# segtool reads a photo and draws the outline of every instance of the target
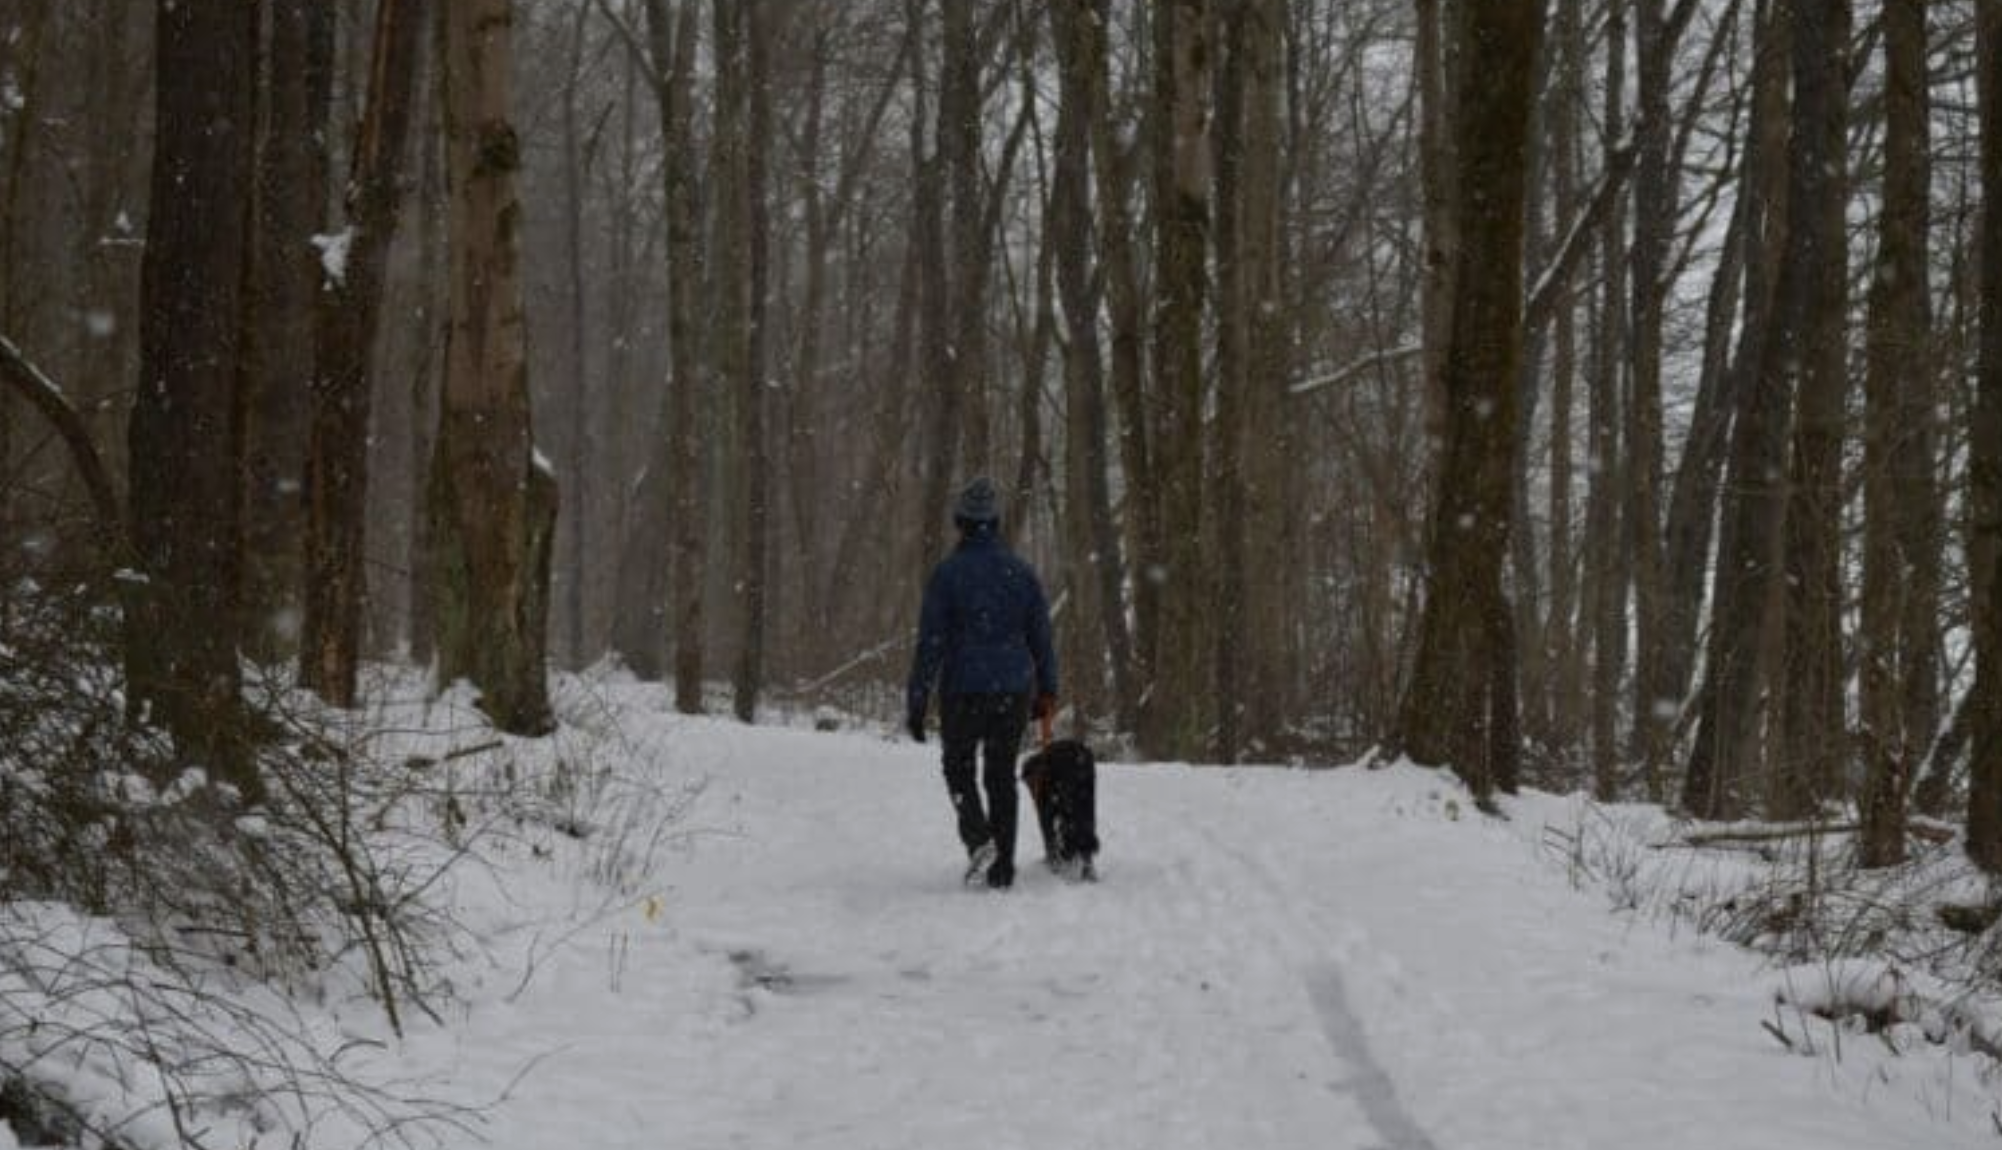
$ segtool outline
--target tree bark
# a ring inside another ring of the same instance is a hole
[[[995,470],[994,437],[987,388],[987,287],[992,261],[992,242],[985,223],[987,214],[981,170],[982,79],[974,20],[976,5],[940,0],[943,31],[939,95],[937,149],[951,196],[950,223],[953,260],[950,294],[953,332],[950,356],[958,401],[957,418],[946,426],[945,433],[962,437],[963,463],[969,474],[987,474]]]
[[[920,519],[921,562],[934,562],[943,550],[953,478],[959,456],[962,389],[952,350],[950,282],[946,259],[944,137],[949,130],[942,96],[929,148],[926,138],[927,81],[923,33],[927,0],[906,0],[912,48],[914,107],[910,130],[913,166],[913,243],[917,250],[921,379],[924,420]]]
[[[768,552],[768,473],[764,427],[763,330],[766,285],[763,153],[769,126],[763,79],[765,20],[759,5],[718,0],[714,9],[714,45],[718,64],[713,161],[716,222],[713,261],[718,309],[716,367],[723,387],[736,396],[735,447],[740,468],[741,542],[737,558],[738,656],[733,681],[735,713],[742,722],[752,721],[762,683]]]
[[[1515,786],[1517,739],[1512,653],[1513,617],[1502,583],[1514,502],[1510,483],[1522,341],[1522,281],[1526,151],[1542,15],[1541,0],[1496,0],[1462,7],[1459,14],[1468,67],[1480,67],[1483,98],[1460,108],[1456,136],[1455,212],[1459,238],[1450,337],[1443,366],[1446,400],[1445,438],[1430,534],[1426,596],[1412,681],[1401,708],[1402,747],[1417,763],[1451,764],[1480,801]]]
[[[1868,867],[1896,865],[1905,859],[1905,802],[1924,744],[1905,728],[1906,710],[1899,682],[1907,675],[1924,677],[1932,645],[1930,634],[1905,634],[1903,604],[1913,557],[1905,553],[1901,516],[1926,514],[1927,498],[1913,507],[1908,485],[1914,474],[1929,482],[1933,454],[1929,430],[1931,378],[1928,245],[1930,181],[1925,0],[1887,0],[1883,13],[1886,67],[1884,179],[1876,261],[1870,288],[1866,348],[1864,477],[1865,533],[1861,632],[1861,712],[1866,778],[1862,799],[1859,862]],[[1907,453],[1918,455],[1917,465],[1900,466]]]
[[[566,559],[560,579],[564,588],[564,659],[571,668],[580,668],[591,658],[586,649],[586,577],[592,556],[590,527],[592,512],[590,476],[593,456],[589,424],[591,404],[588,353],[588,301],[584,262],[584,182],[588,173],[581,135],[579,89],[583,79],[587,20],[591,8],[580,2],[573,18],[571,57],[562,95],[563,174],[565,209],[565,246],[569,316],[567,412],[569,423],[566,437],[568,513]]]
[[[1208,698],[1207,618],[1212,588],[1204,552],[1205,456],[1202,327],[1205,309],[1211,180],[1210,92],[1213,46],[1209,0],[1174,0],[1155,9],[1152,107],[1155,265],[1154,358],[1156,377],[1154,440],[1158,447],[1162,533],[1161,614],[1153,685],[1142,708],[1140,740],[1151,756],[1190,760],[1202,751],[1215,700]]]
[[[467,678],[480,694],[479,704],[499,728],[514,734],[541,734],[553,728],[546,683],[547,624],[553,529],[558,499],[555,479],[535,452],[528,390],[519,242],[521,211],[516,189],[521,144],[509,119],[512,0],[455,0],[447,6],[444,51],[448,148],[451,324],[439,430],[429,490],[441,684]]]
[[[1713,608],[1705,676],[1699,699],[1699,725],[1684,782],[1681,806],[1692,816],[1709,819],[1734,818],[1746,808],[1746,782],[1758,777],[1760,719],[1763,714],[1780,571],[1780,539],[1788,507],[1785,482],[1786,432],[1792,406],[1793,367],[1799,360],[1811,251],[1806,226],[1786,226],[1778,277],[1772,288],[1772,322],[1744,381],[1732,433],[1722,525],[1712,594]],[[1773,8],[1761,37],[1761,60],[1773,68],[1791,56],[1793,13],[1783,3]],[[1795,148],[1788,157],[1787,191],[1782,211],[1789,224],[1806,219],[1814,175],[1802,172],[1803,152]],[[1748,283],[1748,308],[1762,294]],[[1797,125],[1801,112],[1796,108],[1788,118]]]
[[[1770,772],[1769,817],[1785,819],[1811,815],[1820,802],[1840,794],[1848,763],[1841,619],[1841,465],[1848,380],[1846,329],[1847,285],[1846,182],[1847,82],[1850,0],[1794,0],[1794,174],[1800,210],[1790,214],[1802,268],[1796,316],[1797,405],[1785,519],[1785,668],[1780,753]]]
[[[1637,70],[1638,74],[1630,335],[1630,401],[1626,409],[1625,524],[1632,565],[1635,630],[1633,718],[1635,729],[1634,751],[1642,763],[1651,799],[1658,801],[1676,703],[1663,683],[1663,569],[1660,504],[1663,484],[1662,381],[1664,305],[1669,289],[1668,255],[1680,208],[1679,173],[1674,169],[1669,104],[1678,34],[1667,22],[1667,0],[1637,0],[1635,12]]]
[[[1132,585],[1134,632],[1131,672],[1135,716],[1129,728],[1138,731],[1140,697],[1150,688],[1158,661],[1160,606],[1164,570],[1160,491],[1155,469],[1156,449],[1145,397],[1142,302],[1131,199],[1136,167],[1136,146],[1121,146],[1112,111],[1109,54],[1109,0],[1089,0],[1093,33],[1085,66],[1091,71],[1096,95],[1091,131],[1093,180],[1098,192],[1098,240],[1106,293],[1111,391],[1118,415],[1118,454],[1124,489]]]
[[[1111,506],[1108,467],[1109,431],[1104,359],[1100,338],[1101,282],[1092,265],[1095,233],[1091,194],[1092,132],[1106,98],[1096,66],[1104,33],[1091,0],[1059,0],[1050,7],[1060,91],[1050,209],[1050,241],[1055,247],[1055,277],[1066,337],[1063,352],[1066,392],[1066,496],[1072,566],[1093,582],[1095,605],[1112,686],[1114,719],[1120,730],[1133,731],[1137,709],[1131,634],[1128,629],[1121,544]]]
[[[305,602],[300,661],[300,683],[336,707],[355,707],[362,620],[368,593],[365,554],[372,364],[388,257],[400,210],[403,159],[415,102],[416,77],[427,26],[423,0],[382,0],[377,12],[367,106],[353,141],[346,228],[336,240],[340,250],[327,256],[316,296],[314,374],[306,479]]]
[[[1969,588],[1974,603],[1971,615],[1976,653],[1976,681],[1970,700],[1970,789],[1967,822],[1967,851],[1972,860],[1989,874],[2002,873],[2002,561],[2002,417],[2002,213],[1991,209],[2002,202],[2002,6],[1980,5],[1976,19],[1980,131],[1979,172],[1984,210],[1977,241],[1980,253],[1979,350],[1974,412],[1969,437]]]
[[[244,595],[243,639],[259,659],[276,660],[299,646],[306,509],[304,471],[309,450],[321,260],[313,240],[327,224],[330,113],[336,16],[334,6],[312,0],[277,0],[269,5],[269,61],[259,145],[251,290],[255,303],[246,346],[249,393],[245,398]]]
[[[1577,740],[1577,701],[1583,689],[1578,643],[1581,627],[1572,626],[1577,596],[1572,547],[1574,397],[1578,372],[1576,294],[1567,289],[1555,304],[1552,336],[1549,487],[1548,570],[1549,599],[1543,639],[1548,666],[1549,737],[1553,749],[1569,749]],[[1558,0],[1551,51],[1562,53],[1557,65],[1553,106],[1548,123],[1554,217],[1559,233],[1572,226],[1579,212],[1578,112],[1584,105],[1583,61],[1586,51],[1579,0]]]
[[[126,652],[127,702],[134,715],[160,722],[171,733],[183,762],[200,762],[253,798],[259,790],[241,715],[237,628],[240,572],[240,391],[251,219],[244,191],[252,181],[258,12],[249,6],[161,1],[156,26],[155,148],[148,233],[141,274],[141,371],[128,428],[129,507],[137,576],[127,586]]]

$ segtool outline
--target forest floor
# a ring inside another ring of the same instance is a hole
[[[672,715],[667,691],[626,681],[565,677],[556,739],[494,745],[458,702],[387,704],[375,719],[399,730],[398,754],[487,747],[431,767],[467,779],[501,768],[568,813],[481,839],[439,894],[464,929],[443,1016],[392,1042],[374,1005],[357,993],[298,1008],[357,1046],[353,1070],[482,1111],[472,1129],[446,1131],[448,1146],[868,1150],[1239,1147],[1345,1150],[1938,1150],[1995,1146],[2002,1092],[1979,1056],[1843,1030],[1778,1000],[1811,1000],[1832,969],[1779,966],[1662,915],[1616,911],[1608,888],[1556,849],[1586,818],[1579,800],[1534,794],[1503,802],[1506,820],[1477,815],[1449,776],[1407,767],[1313,770],[1106,764],[1100,770],[1101,882],[1074,885],[1044,871],[1033,821],[1026,824],[1014,890],[967,890],[935,751],[867,729],[815,732],[804,719],[763,727]]]
[[[507,1090],[484,1131],[496,1147],[1136,1148],[1299,1147],[1320,1150],[1582,1150],[1993,1147],[2002,1095],[1973,1058],[1923,1043],[1901,1054],[1870,1034],[1845,1034],[1776,1000],[1813,998],[1824,968],[1784,968],[1660,918],[1613,913],[1605,893],[1547,848],[1551,832],[1578,825],[1580,803],[1536,794],[1505,802],[1506,821],[1476,815],[1447,776],[1406,767],[1323,771],[1108,765],[1101,770],[1102,881],[1075,886],[1043,871],[1033,823],[1025,827],[1019,883],[1008,893],[966,890],[935,749],[867,732],[827,733],[670,716],[665,692],[630,684],[572,689],[567,711],[599,715],[593,740],[682,797],[658,853],[633,848],[640,828],[620,829],[630,896],[592,911],[578,892],[607,856],[605,841],[496,861],[477,931],[492,945],[485,965],[461,978],[467,1005],[456,1023],[407,1042],[402,1065],[470,1099]]]

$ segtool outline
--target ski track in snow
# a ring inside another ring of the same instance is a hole
[[[1416,770],[1307,772],[1106,765],[1100,777],[1103,882],[1071,886],[1044,872],[1026,793],[1014,892],[965,891],[935,746],[675,718],[652,689],[615,685],[619,732],[602,744],[671,778],[707,778],[707,787],[658,862],[651,918],[641,896],[598,917],[567,839],[553,862],[512,854],[458,877],[460,906],[488,938],[489,955],[454,972],[464,1002],[447,1026],[411,1037],[390,1065],[435,1093],[498,1102],[484,1133],[493,1147],[814,1147],[828,1150],[1290,1148],[1321,1150],[1949,1150],[1994,1144],[1984,1131],[1991,1102],[1967,1071],[1924,1056],[1895,1061],[1858,1039],[1843,1062],[1787,1055],[1758,1028],[1771,1014],[1772,973],[1739,951],[1618,918],[1536,850],[1537,830],[1565,801],[1524,799],[1510,825],[1460,814],[1448,779]],[[527,954],[536,971],[517,995]]]

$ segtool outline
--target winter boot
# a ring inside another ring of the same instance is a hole
[[[969,863],[964,875],[964,884],[970,887],[979,885],[987,879],[989,870],[998,858],[998,849],[992,840],[986,840],[969,850]]]

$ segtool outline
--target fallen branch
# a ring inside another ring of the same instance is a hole
[[[1754,845],[1797,838],[1855,833],[1862,828],[1859,822],[1789,824],[1747,828],[1734,828],[1694,832],[1670,842],[1653,844],[1651,849],[1696,848],[1715,846]],[[1917,820],[1908,824],[1907,833],[1916,838],[1935,844],[1952,841],[1955,831],[1928,821]]]
[[[124,553],[127,537],[123,512],[110,477],[82,416],[53,381],[36,367],[4,334],[0,334],[0,383],[24,399],[53,426],[66,445],[91,500],[98,520],[115,553]]]

